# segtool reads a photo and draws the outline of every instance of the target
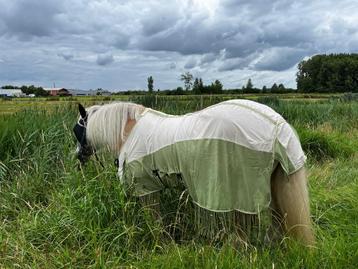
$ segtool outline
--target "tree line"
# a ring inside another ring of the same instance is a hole
[[[298,92],[358,92],[358,54],[331,54],[329,55],[317,55],[307,60],[301,61],[298,66],[297,78],[296,79]]]
[[[206,85],[203,82],[202,78],[198,77],[194,77],[190,72],[186,72],[180,75],[180,80],[184,83],[183,87],[178,87],[172,90],[159,90],[155,93],[157,94],[159,93],[165,95],[181,95],[192,94],[196,95],[205,94],[230,94],[253,93],[287,93],[296,90],[291,88],[287,88],[281,83],[279,84],[275,83],[270,87],[264,86],[261,88],[254,87],[254,86],[250,77],[247,82],[243,87],[235,89],[224,89],[223,85],[221,81],[217,79],[211,83]],[[147,77],[147,90],[151,95],[154,91],[154,80],[152,76]],[[118,94],[145,94],[145,91],[126,91],[124,92],[118,92]]]
[[[49,96],[49,92],[45,90],[41,87],[37,87],[33,85],[28,86],[24,85],[20,87],[11,85],[5,85],[0,88],[5,89],[20,89],[24,94],[28,95],[33,94],[38,97],[43,96]]]
[[[271,87],[266,87],[258,88],[254,87],[251,79],[248,79],[246,85],[241,88],[233,89],[225,89],[224,91],[223,85],[220,80],[216,79],[216,80],[209,84],[204,84],[202,78],[197,77],[195,78],[191,73],[187,72],[181,75],[180,80],[184,83],[183,87],[180,86],[174,89],[158,90],[157,89],[156,94],[169,95],[186,95],[215,94],[231,94],[254,93],[285,93],[294,91],[294,89],[289,88],[285,88],[284,84],[278,84],[274,83]],[[21,89],[22,92],[27,95],[31,94],[35,94],[35,96],[49,96],[49,92],[45,90],[41,87],[37,87],[33,85],[27,86],[21,86],[21,87],[9,85],[1,86],[2,89]],[[136,90],[120,91],[112,94],[125,95],[135,95],[154,94],[154,79],[151,75],[147,79],[147,91],[141,90]],[[96,95],[101,95],[99,91]],[[103,90],[101,87],[97,90]]]

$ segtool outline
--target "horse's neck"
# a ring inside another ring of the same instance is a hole
[[[124,128],[122,141],[121,141],[118,153],[119,153],[123,145],[129,136],[131,132],[137,121],[137,120],[132,118],[128,118]],[[141,105],[137,105],[136,104],[135,109],[139,114],[143,112],[146,108]],[[132,117],[134,116],[132,113]]]
[[[112,104],[104,108],[104,109],[93,114],[88,123],[88,129],[87,136],[93,147],[98,150],[103,149],[107,149],[117,157],[120,152],[122,146],[130,134],[140,115],[145,110],[144,106],[132,104]],[[116,123],[116,125],[112,124]]]
[[[123,145],[130,134],[136,123],[136,120],[132,119],[128,119],[124,129],[124,137],[122,142],[122,146]]]

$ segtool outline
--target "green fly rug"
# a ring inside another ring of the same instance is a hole
[[[141,115],[121,149],[119,160],[119,177],[126,186],[133,186],[135,196],[142,197],[148,197],[164,189],[170,182],[182,180],[192,200],[197,205],[200,217],[197,221],[214,227],[211,219],[217,220],[222,212],[229,219],[234,219],[234,215],[258,216],[260,212],[269,208],[271,199],[270,177],[277,163],[281,165],[288,176],[303,167],[306,159],[298,138],[292,127],[285,121],[283,117],[267,106],[248,100],[231,100],[211,106],[200,111],[180,116],[169,115],[147,108]]]

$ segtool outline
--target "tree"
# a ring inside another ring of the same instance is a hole
[[[202,79],[203,78],[199,78],[199,88],[202,93],[204,87]]]
[[[180,95],[184,94],[184,91],[182,87],[177,87],[175,91],[175,94]]]
[[[193,93],[195,94],[199,94],[201,93],[199,83],[199,79],[197,78],[195,78],[193,85]]]
[[[277,93],[279,88],[278,87],[276,83],[274,83],[271,88],[271,92],[273,93]]]
[[[267,93],[268,91],[267,87],[264,85],[262,89],[262,93]]]
[[[193,75],[189,72],[185,72],[184,74],[181,74],[181,76],[180,80],[184,82],[184,86],[186,91],[190,90],[192,86]]]
[[[149,76],[147,80],[148,84],[147,83],[148,88],[148,92],[151,93],[153,93],[154,85],[154,81],[152,76]]]
[[[34,91],[35,96],[49,96],[49,92],[45,90],[41,87],[36,87]]]
[[[248,90],[252,90],[253,89],[253,85],[250,77],[248,80],[245,88]]]
[[[101,96],[103,92],[103,89],[101,88],[97,88],[96,93],[97,96]]]
[[[245,93],[249,93],[253,91],[253,85],[251,79],[252,78],[249,78],[246,84],[247,85],[242,88],[242,89],[244,93],[247,92]]]
[[[297,90],[300,92],[345,92],[349,91],[354,92],[358,92],[358,54],[351,53],[353,54],[340,54],[320,55],[316,55],[309,59],[300,62],[298,66],[298,70],[296,78],[297,86]]]
[[[283,93],[287,90],[286,89],[282,83],[281,82],[278,86],[278,92]]]
[[[28,95],[31,94],[35,94],[35,96],[49,96],[49,92],[45,90],[41,87],[36,87],[33,85],[28,86],[24,85],[22,87],[21,85],[21,90],[24,94]]]
[[[29,91],[27,86],[26,85],[22,85],[24,86],[21,86],[21,90],[24,94],[28,95],[31,94]]]
[[[0,88],[5,89],[18,89],[18,87],[17,86],[9,85],[5,85]]]
[[[213,93],[221,93],[223,91],[223,87],[222,83],[218,80],[215,80],[213,84],[212,85],[213,89]]]

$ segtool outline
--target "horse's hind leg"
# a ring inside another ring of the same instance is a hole
[[[287,176],[279,164],[272,176],[271,181],[272,207],[275,212],[274,215],[279,216],[286,232],[290,235],[306,245],[313,245],[315,241],[311,223],[306,175],[304,167],[293,174]]]

